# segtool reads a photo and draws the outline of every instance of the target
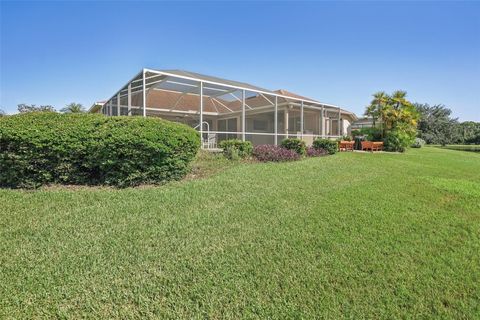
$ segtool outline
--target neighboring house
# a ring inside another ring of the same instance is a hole
[[[155,116],[189,125],[200,131],[202,136],[202,147],[207,148],[215,147],[220,140],[235,138],[251,141],[254,145],[263,144],[277,144],[287,137],[298,137],[310,144],[315,137],[337,138],[350,133],[350,124],[357,119],[355,114],[334,105],[324,103],[283,90],[272,91],[241,82],[233,81],[180,70],[160,70],[144,69],[102,105],[97,102],[88,112],[102,113],[108,116],[123,115],[132,115]]]
[[[373,118],[369,117],[366,117],[358,119],[351,124],[351,130],[358,130],[363,128],[367,128],[374,127],[374,123]],[[380,119],[376,119],[375,123],[375,127],[378,127],[381,122],[381,120]]]
[[[90,107],[89,112],[92,113],[98,113],[99,110],[104,106],[107,101],[97,101]]]

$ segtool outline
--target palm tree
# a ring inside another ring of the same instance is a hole
[[[411,103],[407,100],[406,99],[407,92],[406,91],[398,90],[396,91],[394,91],[391,97],[393,107],[397,110],[399,110],[405,107],[407,107],[411,105]]]
[[[388,96],[388,100],[384,107],[381,111],[381,115],[383,123],[383,135],[385,136],[386,132],[396,128],[402,125],[404,131],[412,131],[408,133],[415,134],[417,124],[419,117],[419,113],[416,108],[411,102],[406,99],[407,93],[404,91],[399,90],[394,92],[393,92],[391,96]]]
[[[64,113],[81,113],[85,112],[85,109],[82,104],[78,104],[78,103],[73,102],[67,105],[63,108],[60,111]]]
[[[397,137],[402,144],[408,144],[409,140],[413,140],[417,133],[417,124],[419,116],[416,106],[406,99],[406,91],[398,91],[392,92],[392,95],[388,95],[383,92],[378,92],[373,95],[374,98],[370,104],[366,109],[365,114],[371,116],[375,119],[382,119],[382,124],[381,129],[382,138],[387,137],[387,133],[391,133]]]
[[[381,91],[374,94],[373,95],[373,99],[370,104],[367,108],[364,115],[372,117],[373,121],[373,125],[375,128],[376,124],[376,120],[382,115],[382,108],[383,110],[389,98],[388,95],[383,91]]]
[[[392,105],[394,109],[393,118],[394,122],[402,121],[416,126],[416,122],[419,118],[419,114],[414,105],[406,99],[407,92],[399,90],[392,93]]]

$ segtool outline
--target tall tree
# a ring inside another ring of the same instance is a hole
[[[83,105],[73,102],[67,105],[63,108],[60,111],[64,113],[82,113],[86,111]]]
[[[466,143],[471,143],[480,144],[480,122],[467,121],[459,124],[460,128],[460,132],[463,138],[463,142]]]
[[[376,127],[376,123],[377,121],[380,117],[382,113],[382,109],[386,107],[385,106],[388,100],[388,95],[383,91],[381,91],[374,94],[373,93],[373,98],[369,106],[368,105],[364,114],[367,116],[371,117],[373,120],[373,126]]]
[[[40,106],[23,104],[19,104],[17,107],[17,108],[20,113],[33,112],[56,112],[56,110],[50,105],[42,105]]]
[[[366,108],[365,114],[381,120],[382,136],[385,143],[386,150],[393,151],[399,151],[403,152],[413,141],[417,133],[417,122],[419,118],[419,114],[413,104],[406,99],[407,93],[404,91],[398,90],[389,95],[382,91],[374,94],[372,102]]]
[[[431,106],[428,104],[414,104],[420,113],[420,120],[418,124],[419,137],[423,139],[430,144],[443,144],[441,145],[449,144],[462,143],[464,140],[462,129],[459,124],[457,118],[451,118],[452,111],[443,105],[437,105]]]
[[[373,95],[373,99],[370,104],[366,109],[365,114],[372,117],[375,121],[379,119],[381,120],[382,132],[382,136],[385,136],[387,132],[393,130],[401,124],[412,133],[415,133],[416,128],[419,115],[414,105],[406,99],[407,93],[404,91],[398,90],[389,95],[382,91],[378,92]]]
[[[393,92],[391,97],[390,98],[392,105],[395,110],[399,110],[403,108],[412,104],[411,102],[410,102],[406,99],[407,93],[406,91],[398,90]]]

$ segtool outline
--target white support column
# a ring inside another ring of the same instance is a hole
[[[304,103],[302,99],[301,104],[301,109],[300,118],[301,116],[300,123],[301,134],[301,138],[303,141],[304,131]]]
[[[109,100],[108,105],[109,105],[108,108],[108,115],[111,116],[112,116],[112,104],[111,100]]]
[[[321,126],[320,130],[321,129],[320,133],[322,138],[324,138],[325,134],[325,128],[324,111],[324,107],[322,104],[321,109],[321,119],[320,124],[321,122]]]
[[[277,145],[278,143],[278,98],[279,97],[275,96],[274,117],[274,144]]]
[[[341,126],[341,110],[342,109],[338,108],[338,134],[340,136],[342,135]]]
[[[121,111],[120,104],[120,93],[117,93],[117,116],[120,116],[120,109]]]
[[[127,115],[130,116],[132,115],[131,108],[131,83],[128,84],[127,97],[127,108],[128,112]]]
[[[284,124],[285,138],[289,138],[289,106],[287,105],[284,111]]]
[[[200,124],[200,130],[201,146],[203,149],[203,82],[200,82],[200,120],[199,118]]]
[[[143,103],[143,117],[146,117],[146,91],[145,74],[145,69],[143,69],[142,76],[142,85]]]
[[[245,141],[245,122],[246,124],[245,117],[245,90],[242,90],[242,141]]]

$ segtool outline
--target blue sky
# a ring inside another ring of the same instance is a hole
[[[460,120],[480,120],[480,2],[264,2],[229,3],[213,2],[172,3],[160,2],[3,2],[0,6],[0,108],[14,114],[18,103],[54,105],[58,110],[73,100],[88,107],[95,101],[108,98],[143,67],[163,69],[183,69],[250,83],[270,89],[284,89],[325,102],[340,105],[361,115],[373,92],[381,90],[390,92],[396,89],[405,89],[413,102],[442,103],[449,107]]]

